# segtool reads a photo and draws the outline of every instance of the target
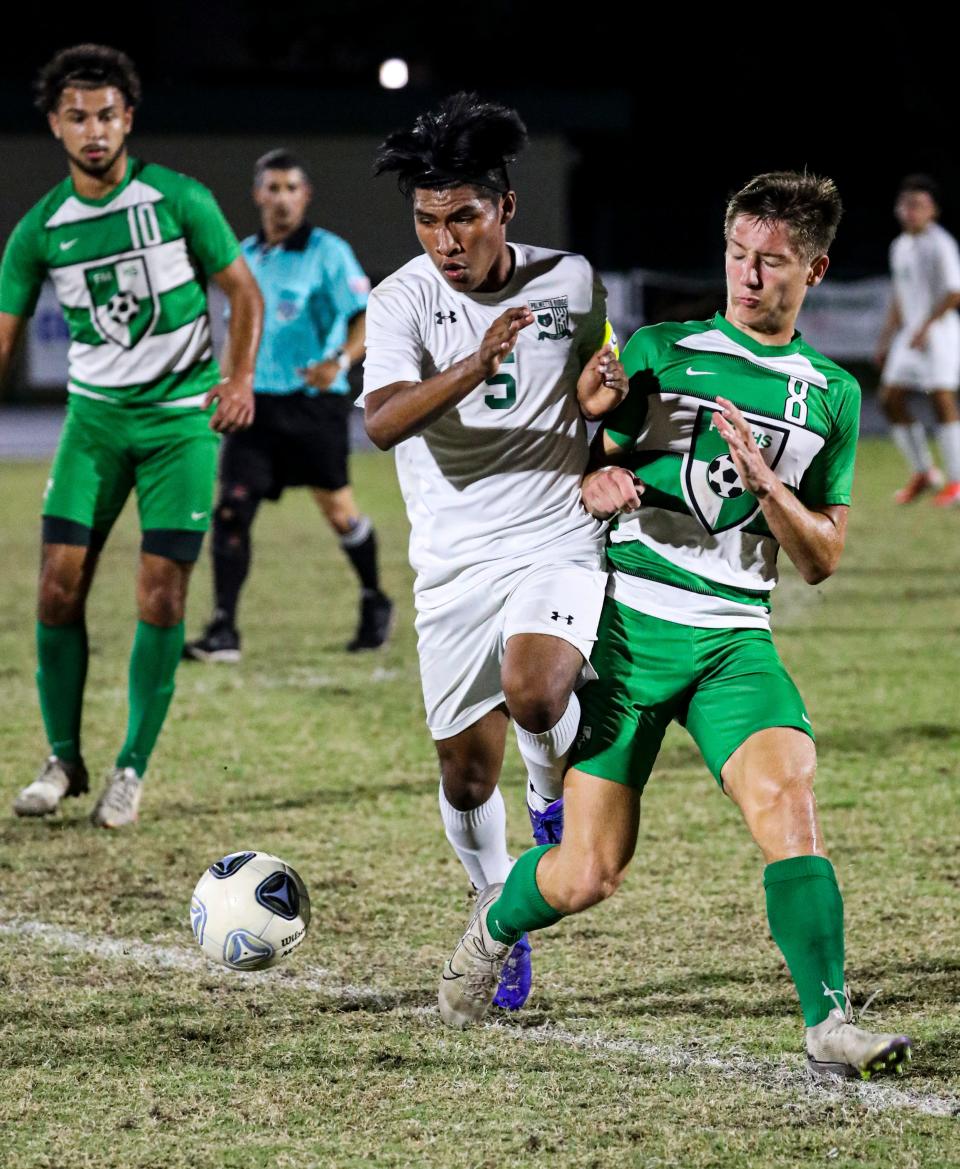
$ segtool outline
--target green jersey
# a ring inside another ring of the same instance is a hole
[[[45,276],[50,275],[70,331],[69,392],[122,404],[198,404],[220,376],[213,355],[205,286],[208,277],[224,269],[240,254],[238,243],[211,193],[197,181],[161,166],[130,159],[124,181],[106,197],[96,200],[79,197],[69,176],[38,202],[16,226],[8,242],[0,269],[0,311],[20,316],[32,315]]]
[[[606,434],[628,452],[624,461],[646,485],[641,510],[621,517],[610,533],[608,556],[613,572],[609,592],[617,601],[655,617],[701,627],[763,627],[769,624],[770,592],[776,583],[779,545],[766,524],[756,497],[746,490],[713,419],[718,395],[728,398],[744,413],[765,460],[787,487],[811,508],[850,502],[859,417],[860,389],[854,377],[807,345],[799,335],[783,347],[761,345],[717,314],[712,321],[662,324],[638,330],[628,342],[622,360],[631,385],[627,398],[605,421]]]

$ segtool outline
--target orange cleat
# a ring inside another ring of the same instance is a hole
[[[938,491],[944,487],[944,477],[938,468],[934,467],[927,471],[914,473],[904,487],[895,492],[893,497],[895,504],[901,505],[911,503],[928,491]]]
[[[946,484],[935,496],[931,502],[936,506],[941,507],[960,506],[960,481],[953,481]]]

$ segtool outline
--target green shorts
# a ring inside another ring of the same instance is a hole
[[[195,561],[210,523],[220,437],[208,428],[212,410],[156,406],[124,407],[71,394],[65,423],[50,474],[43,504],[43,542],[101,547],[132,490],[136,489],[143,551],[182,561]]]
[[[722,784],[721,769],[735,750],[754,733],[770,727],[793,727],[815,737],[802,698],[779,657],[768,629],[707,629],[670,622],[647,615],[606,598],[591,661],[599,677],[579,692],[583,720],[569,763],[582,772],[643,789],[652,769],[668,724],[675,718],[690,732],[715,779]]]

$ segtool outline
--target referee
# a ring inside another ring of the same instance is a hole
[[[364,356],[365,312],[370,284],[346,241],[307,222],[305,214],[313,192],[303,163],[286,150],[277,149],[261,157],[255,165],[253,197],[261,216],[261,230],[241,243],[243,253],[261,289],[265,304],[264,329],[254,375],[255,419],[249,430],[225,436],[220,469],[220,494],[213,521],[212,547],[215,599],[214,615],[200,638],[185,644],[184,657],[205,662],[238,662],[241,656],[236,607],[251,561],[251,527],[262,499],[278,500],[286,487],[308,485],[359,578],[361,590],[359,627],[346,648],[352,652],[377,648],[387,641],[394,607],[379,587],[376,537],[370,520],[358,512],[348,477],[348,417],[352,408],[347,373]]]

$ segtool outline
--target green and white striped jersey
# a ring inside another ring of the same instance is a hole
[[[224,269],[240,254],[238,242],[211,193],[199,182],[166,168],[130,158],[124,181],[107,196],[96,201],[79,197],[69,176],[38,202],[17,225],[7,243],[0,272],[0,311],[20,316],[32,315],[45,276],[50,275],[70,331],[69,392],[123,404],[198,404],[220,376],[213,356],[205,286],[208,277]]]
[[[711,321],[661,324],[639,330],[628,342],[622,358],[631,386],[626,400],[605,420],[606,435],[627,452],[624,461],[646,485],[641,510],[621,517],[610,534],[608,556],[613,572],[609,593],[620,602],[659,618],[702,627],[764,627],[769,624],[770,592],[776,583],[779,543],[770,532],[756,499],[741,483],[728,450],[713,421],[718,395],[731,399],[744,414],[767,463],[807,507],[850,503],[859,418],[860,389],[854,377],[807,345],[798,334],[785,346],[760,345],[718,314]]]

